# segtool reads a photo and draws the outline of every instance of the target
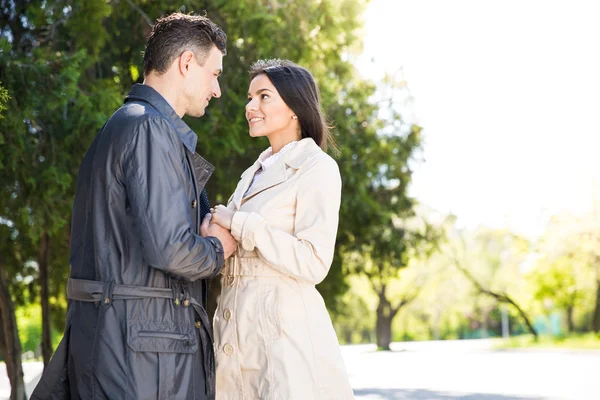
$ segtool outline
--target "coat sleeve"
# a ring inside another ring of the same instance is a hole
[[[166,120],[156,117],[140,122],[128,144],[123,161],[123,173],[130,210],[141,244],[146,262],[151,266],[190,280],[205,279],[219,274],[224,264],[223,250],[218,238],[204,238],[196,233],[190,216],[189,201],[185,186],[185,172],[170,139],[173,128]]]
[[[296,203],[296,214],[293,235],[271,227],[261,215],[251,212],[235,212],[232,222],[232,235],[241,243],[243,248],[250,251],[256,248],[258,255],[274,268],[289,276],[315,284],[320,283],[326,276],[332,263],[338,224],[341,195],[341,180],[338,167],[334,160],[323,154],[323,162],[319,162],[309,167],[299,179]]]

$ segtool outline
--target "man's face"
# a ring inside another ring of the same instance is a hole
[[[203,66],[200,65],[195,58],[187,65],[188,71],[185,78],[183,90],[187,101],[187,105],[185,114],[195,117],[199,117],[203,116],[211,98],[214,97],[219,98],[221,94],[218,78],[221,74],[222,70],[222,62],[223,54],[215,45],[211,50]]]

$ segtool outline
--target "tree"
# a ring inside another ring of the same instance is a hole
[[[553,260],[543,259],[538,261],[538,266],[530,276],[533,281],[535,289],[534,295],[537,300],[542,302],[550,300],[554,306],[566,311],[567,325],[568,332],[574,332],[574,322],[573,320],[574,310],[583,297],[583,293],[578,281],[582,275],[581,270],[581,253],[569,253]]]
[[[426,224],[418,228],[404,223],[414,217],[415,202],[406,194],[412,175],[412,166],[410,162],[416,158],[421,145],[421,127],[404,122],[398,111],[396,100],[407,96],[402,91],[406,86],[389,78],[385,83],[391,90],[386,93],[382,90],[377,103],[371,102],[368,107],[364,107],[354,116],[351,110],[347,110],[347,118],[363,127],[359,135],[352,135],[342,148],[343,172],[345,177],[339,239],[339,252],[351,254],[346,258],[347,272],[366,275],[379,299],[377,310],[376,329],[378,348],[388,349],[391,341],[391,324],[398,311],[413,300],[417,292],[406,293],[404,297],[392,304],[387,290],[391,281],[398,278],[399,271],[407,266],[409,261],[423,245],[433,240],[433,230]]]
[[[101,22],[103,13],[109,6],[103,1],[78,2],[74,7],[63,1],[46,2],[34,1],[15,2],[9,1],[2,8],[2,20],[7,21],[0,39],[0,77],[13,95],[8,107],[7,117],[0,121],[0,129],[5,150],[0,157],[3,169],[2,180],[2,196],[16,199],[9,209],[5,208],[0,216],[10,223],[16,223],[9,215],[25,219],[24,223],[19,224],[18,236],[28,238],[38,247],[25,254],[21,262],[37,261],[39,296],[42,306],[42,352],[45,364],[49,361],[52,351],[49,294],[57,291],[54,284],[64,288],[64,282],[50,282],[50,264],[55,265],[61,271],[68,270],[68,262],[58,266],[53,260],[50,250],[57,241],[59,254],[68,252],[65,226],[69,224],[77,167],[86,148],[101,123],[119,102],[114,102],[114,81],[105,82],[101,79],[94,79],[91,69],[96,59],[98,45],[106,35],[102,35]],[[77,36],[83,26],[89,35]]]
[[[591,322],[585,329],[600,331],[600,230],[597,216],[593,213],[581,216],[577,216],[566,214],[560,214],[553,217],[547,225],[539,245],[540,258],[531,274],[531,278],[537,300],[542,301],[551,301],[555,307],[562,309],[566,312],[568,328],[571,332],[575,327],[574,315],[576,308],[581,306],[590,307],[584,300],[593,299],[593,306]]]
[[[12,389],[10,400],[21,400],[26,398],[21,360],[22,352],[15,313],[15,307],[23,302],[25,290],[21,280],[15,279],[23,269],[22,258],[30,248],[28,240],[20,235],[14,223],[5,220],[0,223],[0,354],[5,362],[9,380]],[[5,210],[13,199],[0,197],[0,210]]]
[[[497,230],[482,228],[471,237],[467,239],[461,230],[447,229],[448,241],[442,248],[454,265],[473,285],[479,293],[492,298],[498,302],[508,304],[516,310],[529,330],[537,340],[538,335],[532,324],[531,320],[526,311],[518,302],[513,294],[509,294],[509,289],[514,293],[519,293],[517,282],[513,281],[515,277],[520,275],[518,271],[519,267],[525,262],[529,247],[529,243],[524,239],[505,230]],[[454,222],[454,218],[450,218],[450,222]]]

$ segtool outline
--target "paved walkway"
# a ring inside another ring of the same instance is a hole
[[[600,364],[600,351],[546,350],[523,350],[495,351],[491,349],[491,342],[484,340],[470,341],[455,341],[396,343],[392,345],[393,352],[375,352],[375,345],[344,346],[342,349],[356,398],[362,400],[534,400],[600,400],[600,380],[597,375]],[[37,384],[43,363],[24,363],[25,380],[29,391]],[[4,364],[0,364],[0,400],[8,399],[10,390]]]
[[[597,375],[600,362],[600,351],[548,350],[521,350],[499,351],[492,350],[490,340],[460,341],[397,343],[392,345],[393,352],[375,352],[375,346],[345,346],[343,350],[356,398],[373,400],[386,399],[402,400],[409,399],[445,400],[449,399],[474,400],[600,400],[600,380]]]

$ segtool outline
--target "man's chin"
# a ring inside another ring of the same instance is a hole
[[[194,110],[190,112],[187,113],[188,116],[194,117],[198,118],[204,116],[205,114],[205,109],[201,109],[203,110]]]

